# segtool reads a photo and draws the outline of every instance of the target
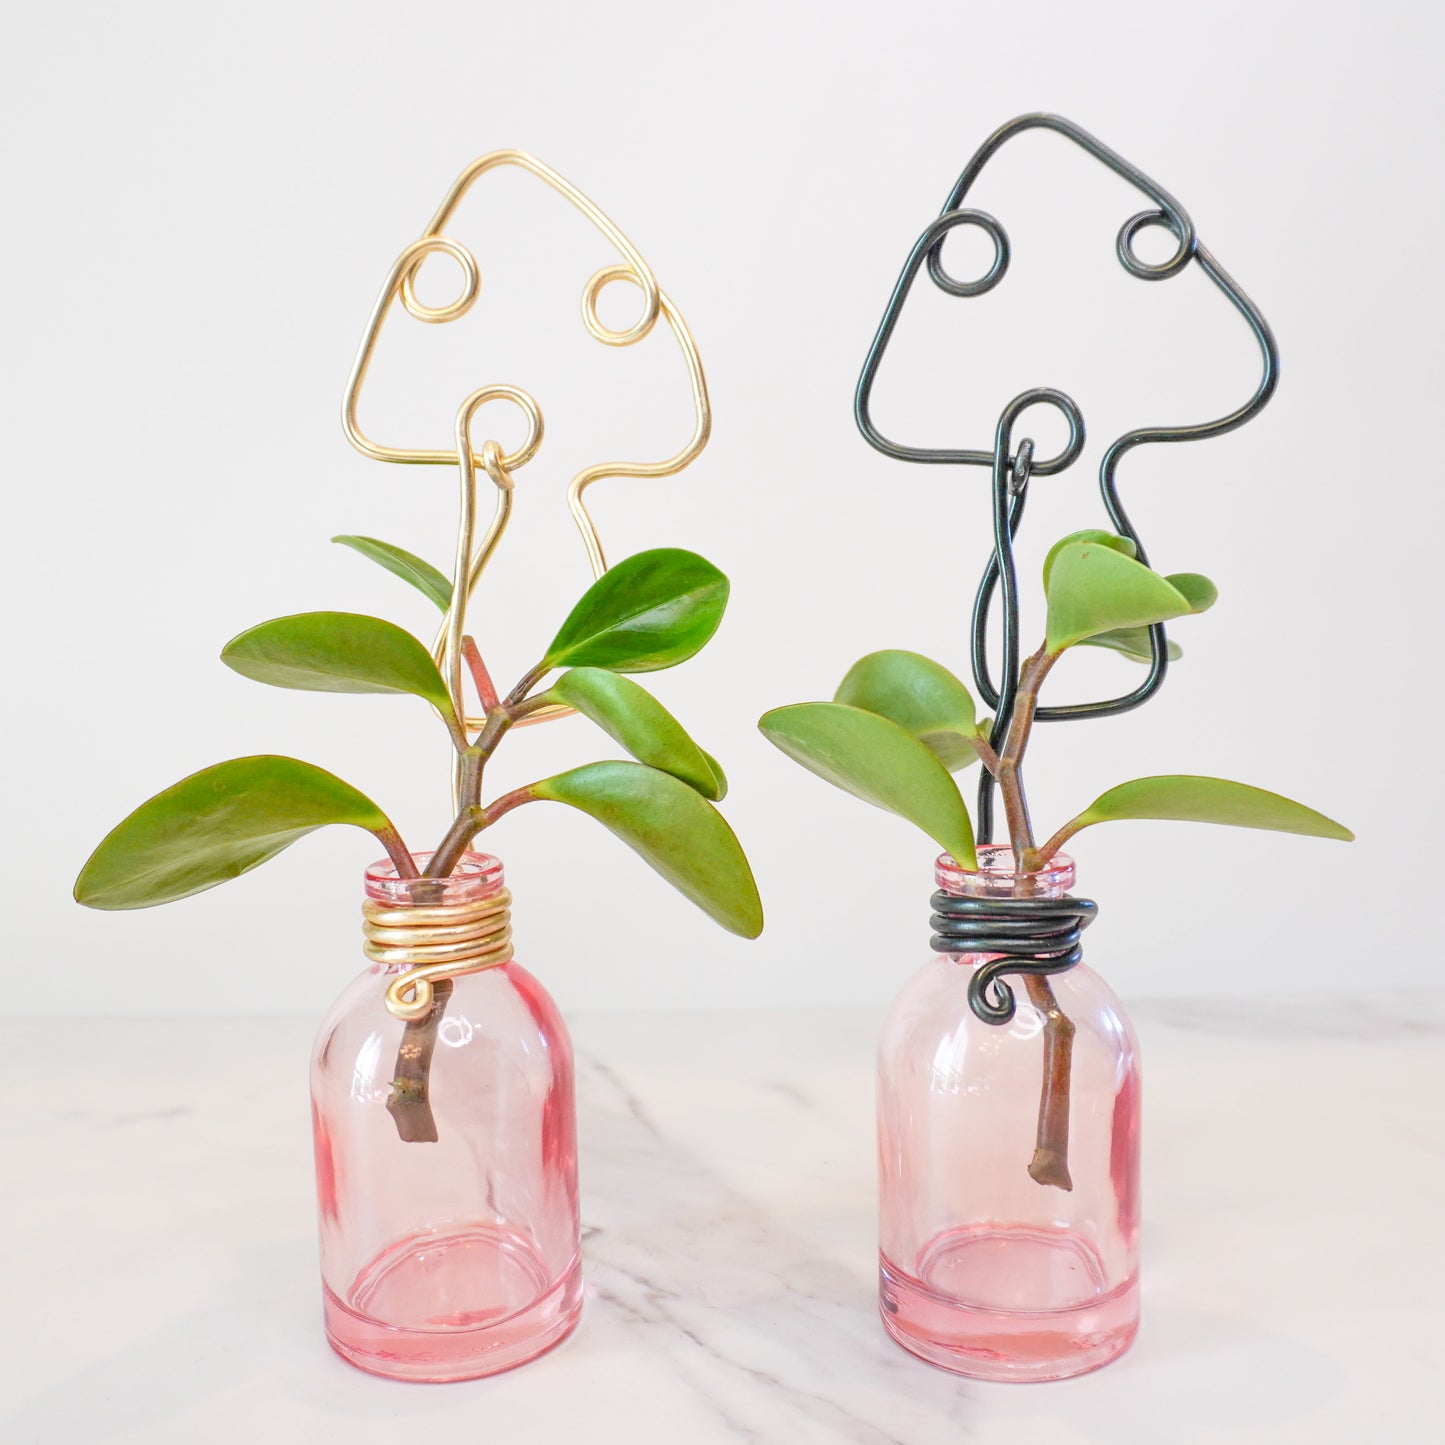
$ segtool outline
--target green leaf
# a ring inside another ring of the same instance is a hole
[[[434,602],[444,613],[449,607],[453,590],[451,580],[426,561],[399,547],[373,538],[351,535],[341,535],[331,538],[332,542],[349,547],[378,564],[389,572],[407,582]]]
[[[1208,578],[1199,574],[1187,573],[1169,574],[1165,580],[1184,596],[1189,605],[1190,612],[1195,614],[1204,612],[1214,605],[1218,596],[1217,588]]]
[[[758,936],[763,926],[762,908],[753,876],[740,844],[721,814],[691,787],[669,774],[638,763],[616,761],[589,764],[533,784],[528,790],[536,798],[564,803],[596,818],[643,857],[666,880],[728,930],[749,938]]]
[[[1096,529],[1085,529],[1068,535],[1056,542],[1047,555],[1043,565],[1043,583],[1047,591],[1054,563],[1059,553],[1068,545],[1092,543],[1109,548],[1131,559],[1137,556],[1137,546],[1133,540],[1106,530]]]
[[[1151,569],[1105,544],[1071,542],[1059,549],[1054,557],[1047,586],[1047,614],[1046,647],[1051,654],[1098,634],[1122,628],[1145,626],[1189,613],[1192,609],[1188,598]]]
[[[968,812],[956,783],[932,751],[895,722],[868,711],[840,703],[807,703],[780,708],[765,714],[758,725],[766,737],[789,756],[822,778],[874,805],[897,814],[916,824],[965,868],[976,868],[974,835]]]
[[[328,824],[349,824],[375,832],[391,826],[385,814],[367,797],[333,775],[310,764],[282,756],[254,756],[227,761],[194,774],[141,805],[107,835],[82,869],[73,891],[78,903],[102,910],[136,909],[165,903],[200,892],[251,870],[311,831]]]
[[[717,759],[704,750],[703,755],[709,766],[714,776],[714,792],[704,795],[709,797],[714,801],[720,801],[725,798],[728,790],[728,782],[725,773]]]
[[[1137,779],[1108,790],[1075,819],[1073,831],[1099,822],[1132,819],[1152,819],[1192,821],[1300,834],[1349,841],[1355,837],[1350,830],[1303,804],[1243,783],[1202,776],[1168,775]]]
[[[1080,640],[1078,645],[1108,648],[1132,659],[1147,663],[1152,662],[1152,654],[1149,630],[1146,626],[1116,629]],[[1168,660],[1172,662],[1182,658],[1182,648],[1170,638],[1166,644]]]
[[[390,622],[361,614],[313,612],[272,620],[245,631],[225,646],[221,660],[240,674],[282,688],[343,693],[404,693],[422,697],[450,718],[453,712],[445,683],[428,650],[413,636]]]
[[[894,722],[925,744],[951,772],[980,760],[968,739],[979,734],[974,700],[963,683],[945,667],[915,652],[887,650],[869,654],[853,665],[836,692],[834,701],[874,713]]]
[[[637,760],[677,777],[708,799],[721,797],[719,780],[707,755],[700,749],[666,708],[643,688],[630,679],[601,668],[585,667],[565,671],[549,690],[549,695],[596,722]]]
[[[616,564],[588,589],[561,627],[542,661],[546,667],[597,666],[621,672],[645,672],[674,666],[697,653],[715,633],[727,604],[729,585],[725,576],[702,557],[681,549],[656,549],[639,553]]]

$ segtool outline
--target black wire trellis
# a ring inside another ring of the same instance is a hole
[[[855,396],[855,419],[866,440],[879,451],[899,461],[991,467],[994,547],[977,592],[972,618],[971,665],[979,696],[996,711],[990,741],[1000,747],[1012,718],[1019,681],[1019,619],[1013,547],[1032,478],[1060,473],[1077,460],[1084,446],[1085,421],[1075,400],[1050,387],[1029,389],[1010,401],[999,417],[992,450],[908,447],[886,438],[871,420],[870,396],[877,373],[915,278],[925,264],[934,283],[949,295],[974,298],[991,290],[1007,272],[1011,247],[1002,225],[985,211],[963,208],[963,201],[989,160],[1014,136],[1031,129],[1049,129],[1068,138],[1146,195],[1154,206],[1127,219],[1117,235],[1116,254],[1125,271],[1144,280],[1167,280],[1194,262],[1244,318],[1262,353],[1262,376],[1252,396],[1241,407],[1211,422],[1130,429],[1111,443],[1100,464],[1099,487],[1113,530],[1135,542],[1139,561],[1147,563],[1147,552],[1119,497],[1116,473],[1123,456],[1141,445],[1200,440],[1224,434],[1245,424],[1266,406],[1277,385],[1279,361],[1275,340],[1261,312],[1200,241],[1188,213],[1166,190],[1085,130],[1061,116],[1035,112],[1012,119],[989,136],[964,168],[939,215],[920,235],[900,274],[866,358]],[[947,951],[997,953],[1003,957],[976,973],[969,1001],[981,1020],[1002,1024],[1014,1015],[1013,997],[999,972],[1048,973],[1071,967],[1083,956],[1077,935],[1096,912],[1090,900],[964,899],[934,894],[935,947],[948,945]],[[1038,707],[1036,720],[1051,721],[1117,714],[1141,705],[1162,686],[1168,665],[1165,627],[1150,627],[1151,662],[1146,677],[1132,692],[1104,700]],[[981,279],[962,283],[946,273],[940,253],[947,233],[962,224],[980,227],[994,243],[994,261]],[[1038,461],[1031,438],[1012,441],[1017,418],[1026,408],[1041,402],[1057,407],[1069,425],[1069,440],[1058,456]],[[1162,263],[1145,263],[1132,250],[1138,233],[1149,226],[1164,226],[1178,242],[1175,253]],[[995,686],[988,659],[988,624],[995,593],[1002,592],[1003,620],[999,684]],[[994,778],[983,769],[978,788],[977,831],[981,842],[992,838]],[[1069,905],[1082,914],[1064,927],[1063,908],[1040,909],[1044,902]]]

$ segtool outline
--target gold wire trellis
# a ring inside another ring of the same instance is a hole
[[[541,180],[578,209],[613,245],[623,260],[595,271],[582,290],[582,319],[590,335],[608,346],[631,346],[650,334],[661,315],[680,347],[687,367],[694,408],[694,428],[689,442],[673,456],[657,462],[604,462],[583,469],[572,478],[567,491],[568,506],[584,542],[593,576],[601,576],[607,565],[597,528],[586,507],[585,492],[596,480],[618,476],[661,478],[681,471],[703,450],[711,430],[711,411],[702,365],[690,330],[637,249],[591,200],[554,170],[522,150],[497,150],[477,159],[459,175],[420,238],[405,248],[394,262],[370,315],[348,379],[342,411],[344,429],[351,444],[366,457],[392,463],[457,466],[460,480],[460,512],[451,601],[433,647],[459,719],[468,731],[480,728],[486,719],[469,715],[463,688],[463,640],[468,606],[510,519],[515,472],[536,454],[545,428],[537,401],[523,388],[499,383],[480,387],[463,400],[456,414],[453,450],[390,447],[370,440],[356,417],[360,396],[382,327],[398,295],[405,310],[419,321],[438,325],[458,319],[470,310],[480,290],[480,269],[472,251],[442,231],[473,184],[493,168],[515,165]],[[493,400],[509,400],[523,412],[528,428],[525,440],[514,452],[504,453],[493,439],[476,448],[471,437],[472,418],[482,405]],[[462,270],[462,291],[455,300],[436,308],[422,305],[415,293],[417,271],[427,256],[448,254]],[[620,331],[605,326],[597,312],[598,296],[608,284],[628,280],[642,292],[643,312],[633,325]],[[478,543],[476,514],[478,469],[485,472],[498,492],[492,519]],[[557,706],[539,710],[523,721],[529,723],[569,715],[571,708]]]

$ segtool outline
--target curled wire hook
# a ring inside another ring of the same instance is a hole
[[[1062,391],[1038,387],[1020,394],[1006,406],[998,421],[992,458],[992,515],[994,547],[978,593],[973,615],[972,660],[980,691],[996,711],[990,737],[995,749],[1002,747],[1012,719],[1020,674],[1019,609],[1012,542],[1025,508],[1029,479],[1034,475],[1050,475],[1071,465],[1081,453],[1085,442],[1085,421],[1075,402]],[[1063,414],[1070,430],[1067,443],[1056,457],[1040,462],[1034,459],[1034,442],[1025,437],[1014,454],[1011,436],[1020,414],[1037,404],[1051,404]],[[987,622],[995,588],[1001,591],[1003,600],[1003,654],[1001,664],[1002,686],[994,690],[989,675],[987,655]],[[979,836],[987,841],[992,832],[993,775],[984,770],[980,779],[978,814]]]
[[[462,671],[465,616],[473,591],[503,535],[511,515],[514,483],[510,472],[530,460],[540,445],[545,430],[541,413],[534,399],[521,388],[495,384],[477,389],[461,404],[456,417],[455,433],[460,479],[460,504],[451,598],[432,653],[443,673],[459,717],[465,717]],[[482,449],[482,464],[497,489],[495,512],[480,545],[475,544],[476,512],[476,466],[470,432],[472,419],[479,407],[493,400],[509,400],[521,408],[528,422],[527,438],[515,452],[503,455],[495,441],[487,440]]]
[[[971,1008],[982,1021],[996,1025],[1008,1023],[1016,1013],[1016,996],[1000,975],[1007,973],[1044,977],[1069,970],[1082,960],[1081,934],[1097,918],[1097,905],[1091,900],[1067,896],[1058,898],[1010,898],[963,897],[940,890],[931,897],[931,944],[936,952],[981,958],[969,979],[967,992]]]

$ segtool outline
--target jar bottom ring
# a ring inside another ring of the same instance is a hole
[[[529,1361],[560,1343],[575,1328],[582,1306],[580,1257],[575,1255],[554,1279],[530,1242],[493,1224],[480,1223],[415,1234],[390,1247],[359,1274],[344,1301],[328,1288],[324,1299],[327,1339],[343,1358],[367,1371],[392,1378],[425,1382],[461,1380],[499,1373]]]
[[[928,1244],[912,1272],[880,1254],[880,1313],[890,1336],[911,1352],[951,1372],[987,1380],[1029,1382],[1064,1379],[1101,1367],[1126,1350],[1138,1331],[1139,1291],[1137,1274],[1112,1289],[1106,1289],[1106,1271],[1091,1242],[1073,1231],[1014,1225],[981,1224],[946,1231]]]

